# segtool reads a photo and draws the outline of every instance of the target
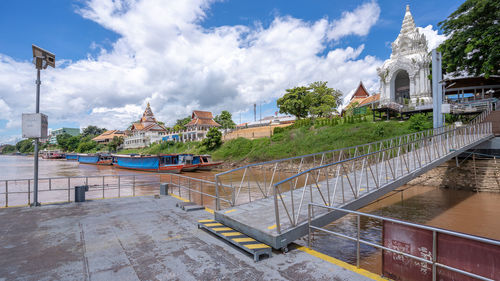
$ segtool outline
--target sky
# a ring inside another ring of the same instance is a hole
[[[230,110],[236,123],[253,121],[253,103],[257,104],[257,118],[272,115],[277,111],[276,99],[282,96],[288,88],[305,85],[315,81],[327,81],[329,87],[342,91],[347,100],[361,80],[371,94],[379,91],[379,82],[376,70],[391,54],[391,44],[399,34],[407,3],[420,31],[426,35],[429,47],[434,47],[445,39],[437,25],[459,7],[464,1],[338,0],[287,1],[283,0],[227,0],[223,1],[205,0],[65,0],[18,0],[0,2],[0,117],[0,143],[14,143],[21,139],[21,114],[35,112],[35,89],[36,70],[32,62],[31,43],[56,54],[56,68],[42,70],[41,81],[40,111],[48,116],[49,128],[98,126],[110,129],[126,129],[131,122],[138,120],[149,102],[157,119],[171,126],[176,120],[190,115],[193,110],[206,110],[218,114],[223,110]]]

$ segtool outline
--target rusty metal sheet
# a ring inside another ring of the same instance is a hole
[[[500,246],[498,246],[445,234],[438,234],[437,244],[438,254],[437,262],[485,277],[495,280],[500,280]],[[438,269],[438,280],[462,280],[467,281],[476,279],[444,269]]]
[[[423,258],[428,260],[432,260],[432,232],[430,231],[403,225],[390,222],[384,221],[383,226],[383,246],[397,250]],[[424,262],[417,261],[417,260],[387,251],[383,251],[382,258],[382,262],[383,266],[382,271],[384,276],[394,280],[423,281],[428,280],[432,280],[432,266]]]

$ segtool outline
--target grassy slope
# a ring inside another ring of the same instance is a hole
[[[311,127],[304,127],[292,129],[275,135],[271,138],[263,138],[254,140],[250,140],[241,138],[226,142],[224,145],[213,153],[214,159],[220,159],[236,161],[245,160],[251,162],[283,158],[313,153],[362,144],[406,134],[413,131],[409,129],[408,122],[389,121],[376,123],[368,122],[353,124],[344,124],[333,126],[325,126],[317,128]]]
[[[397,136],[432,127],[432,123],[428,120],[423,122],[423,127],[416,129],[412,126],[412,122],[408,121],[364,122],[352,124],[340,124],[332,126],[308,126],[296,128],[288,128],[282,132],[274,135],[270,138],[263,138],[252,140],[241,138],[236,139],[225,142],[220,148],[212,152],[206,152],[199,142],[169,144],[165,143],[161,144],[155,144],[150,147],[142,149],[123,150],[118,153],[131,153],[153,154],[164,153],[191,153],[198,154],[211,153],[215,160],[256,162],[290,157],[330,150],[372,142]]]

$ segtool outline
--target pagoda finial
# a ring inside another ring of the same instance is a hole
[[[408,3],[406,6],[406,12],[410,12],[410,6]]]
[[[150,107],[150,103],[148,101],[147,106],[148,107]]]

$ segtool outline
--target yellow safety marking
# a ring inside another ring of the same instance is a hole
[[[277,226],[275,223],[274,225],[267,227],[269,230],[275,229]]]
[[[183,237],[180,235],[175,235],[177,236],[170,237],[163,239],[163,240],[167,241],[176,239],[181,238]]]
[[[211,228],[215,231],[229,231],[234,230],[228,227],[221,227],[219,228]]]
[[[304,246],[298,246],[297,249],[304,252],[321,259],[346,269],[372,279],[373,280],[382,281],[386,281],[391,279],[386,279],[378,275],[363,269],[357,267],[347,263],[326,255],[311,249]]]
[[[265,244],[246,244],[248,245],[243,245],[246,247],[250,249],[258,249],[265,248],[269,248],[271,247]]]
[[[207,207],[205,207],[205,211],[210,212],[208,213],[214,214],[214,211],[211,209]]]
[[[184,202],[189,202],[189,200],[185,199],[174,194],[168,194],[171,196],[175,198]]]
[[[237,238],[231,239],[234,241],[239,243],[244,242],[256,242],[256,240],[252,238],[248,237],[244,238]]]
[[[206,223],[208,224],[203,224],[208,227],[219,226],[224,226],[220,223]]]
[[[224,212],[225,214],[230,213],[236,211],[236,209],[232,209]]]
[[[239,232],[225,232],[220,234],[224,235],[222,236],[238,236],[243,235]]]
[[[203,220],[198,220],[199,223],[213,222],[215,221],[210,219],[207,219]]]
[[[360,191],[362,191],[367,190],[365,188],[361,188]]]

